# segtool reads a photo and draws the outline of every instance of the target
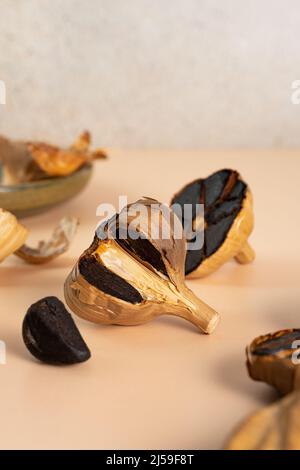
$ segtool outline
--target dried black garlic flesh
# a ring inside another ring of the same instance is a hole
[[[191,242],[201,234],[204,241],[198,249],[188,249],[185,266],[185,274],[194,277],[203,277],[213,272],[230,259],[234,258],[239,262],[243,264],[253,261],[255,255],[247,240],[253,229],[254,222],[252,196],[247,184],[242,179],[238,172],[228,169],[219,171],[204,179],[198,179],[187,185],[173,197],[171,204],[180,218],[185,230],[187,241]],[[197,212],[197,204],[204,205],[204,214]],[[175,209],[177,204],[180,212]]]
[[[103,265],[99,263],[95,256],[86,254],[86,256],[81,258],[79,262],[79,271],[86,281],[98,289],[108,294],[117,298],[133,304],[141,303],[143,299],[139,292],[130,284],[117,274],[115,274]]]
[[[258,337],[247,347],[247,366],[249,374],[252,379],[265,382],[274,387],[283,395],[287,394],[295,390],[300,388],[300,366],[298,358],[300,357],[300,329],[288,329]]]
[[[80,257],[65,283],[65,296],[67,304],[76,314],[95,323],[129,325],[134,325],[146,322],[159,315],[168,314],[185,318],[207,333],[211,333],[218,323],[219,315],[211,308],[195,296],[184,284],[185,240],[181,224],[175,214],[156,200],[145,198],[125,208],[101,227],[101,237],[98,230],[92,244]],[[136,234],[132,234],[129,229],[137,218],[139,222]],[[168,236],[162,236],[162,227],[167,228]]]
[[[91,355],[90,351],[83,339],[70,314],[66,309],[63,303],[55,297],[50,296],[42,299],[32,305],[28,310],[24,319],[22,331],[24,343],[31,354],[41,361],[50,364],[73,364],[87,361]]]

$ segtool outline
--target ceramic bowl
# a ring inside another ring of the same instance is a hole
[[[86,186],[90,179],[92,174],[92,164],[87,164],[74,173],[68,176],[62,177],[51,178],[34,182],[24,183],[12,185],[7,185],[1,184],[1,171],[0,174],[0,207],[6,209],[20,217],[30,216],[47,211],[50,207],[54,206],[67,200],[78,194]]]

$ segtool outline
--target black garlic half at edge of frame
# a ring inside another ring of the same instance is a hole
[[[244,421],[233,433],[229,439],[225,447],[226,450],[300,450],[300,428],[299,424],[300,418],[300,391],[295,391],[280,399],[274,403],[263,408],[247,418]]]
[[[274,387],[281,395],[285,395],[295,390],[300,389],[300,329],[287,329],[255,338],[246,349],[247,361],[247,366],[250,377],[255,380],[264,382]]]

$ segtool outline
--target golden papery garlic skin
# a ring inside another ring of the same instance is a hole
[[[90,248],[85,251],[80,258],[65,282],[65,294],[66,302],[73,311],[84,319],[97,323],[104,324],[135,325],[144,323],[163,314],[167,314],[181,317],[193,323],[205,333],[212,333],[219,320],[219,315],[214,310],[199,299],[187,287],[184,282],[185,241],[180,223],[176,216],[172,214],[170,225],[170,239],[152,238],[149,228],[154,223],[150,216],[154,206],[160,206],[159,202],[152,199],[145,198],[126,207],[119,215],[107,222],[105,231],[108,235],[115,230],[124,229],[121,220],[123,211],[127,211],[127,224],[133,222],[130,214],[134,206],[141,205],[146,209],[146,216],[140,222],[139,230],[145,238],[137,240],[130,239],[122,240],[117,237],[108,238],[104,240],[99,239],[96,235]],[[181,238],[177,239],[174,235],[175,224],[181,231]],[[158,221],[160,216],[159,209],[157,209]]]

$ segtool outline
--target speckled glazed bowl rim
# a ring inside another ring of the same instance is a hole
[[[51,184],[60,183],[73,178],[77,175],[77,176],[84,172],[92,170],[92,164],[87,163],[72,174],[65,176],[53,177],[49,177],[41,180],[7,185],[0,182],[0,193],[12,192],[16,192],[20,190],[30,189],[37,188],[41,188],[47,186]]]

